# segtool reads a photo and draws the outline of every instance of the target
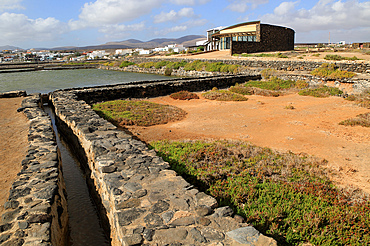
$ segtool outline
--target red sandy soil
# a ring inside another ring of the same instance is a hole
[[[29,125],[27,119],[23,113],[18,113],[17,110],[21,105],[21,103],[24,98],[12,98],[8,99],[0,99],[0,175],[0,215],[5,211],[3,206],[9,195],[9,191],[16,176],[21,170],[21,162],[26,155],[27,146],[28,144],[27,137]]]
[[[221,102],[203,99],[183,101],[171,99],[169,96],[147,99],[157,103],[174,105],[185,110],[188,114],[185,120],[166,124],[148,127],[129,126],[128,129],[135,135],[144,141],[148,142],[156,140],[169,139],[177,140],[182,139],[236,139],[248,141],[258,146],[269,147],[281,151],[291,151],[295,153],[305,153],[328,160],[327,168],[335,170],[338,174],[331,178],[340,186],[351,186],[361,189],[370,194],[370,128],[358,126],[354,127],[338,125],[340,121],[354,117],[359,114],[369,112],[369,109],[359,107],[350,102],[338,97],[322,98],[306,97],[294,93],[283,96],[277,97],[248,96],[249,100],[245,102]],[[286,109],[291,105],[295,109]]]

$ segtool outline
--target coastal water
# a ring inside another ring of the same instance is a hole
[[[95,69],[78,69],[76,70],[62,70],[40,71],[13,73],[0,73],[0,93],[3,92],[18,90],[26,90],[27,94],[36,93],[40,93],[44,94],[55,90],[60,89],[79,87],[85,87],[103,85],[116,84],[137,81],[169,79],[168,77],[159,75],[123,72]]]

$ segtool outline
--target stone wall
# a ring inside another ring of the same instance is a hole
[[[65,245],[67,237],[68,227],[68,218],[64,182],[61,171],[61,165],[55,138],[50,119],[46,113],[40,107],[40,95],[34,95],[26,98],[22,101],[22,106],[19,110],[25,114],[30,122],[28,138],[29,145],[26,158],[22,161],[22,168],[12,186],[9,197],[4,206],[6,210],[1,216],[0,233],[0,244],[12,246],[17,245]]]
[[[19,97],[23,97],[27,96],[27,95],[26,91],[10,91],[8,92],[0,93],[0,98],[10,98]]]
[[[319,67],[324,63],[329,63],[333,64],[340,69],[343,70],[359,73],[370,73],[370,63],[366,62],[357,62],[359,61],[348,62],[344,61],[334,62],[326,61],[328,62],[304,61],[282,60],[275,60],[243,59],[200,59],[184,57],[172,58],[153,58],[133,57],[129,57],[125,60],[137,63],[137,64],[145,62],[157,62],[161,60],[166,60],[176,62],[183,60],[190,62],[196,60],[208,62],[222,62],[225,64],[235,64],[253,68],[262,68],[260,69],[270,68],[283,71],[311,71]]]
[[[94,101],[101,101],[120,96],[120,98],[162,95],[169,92],[187,88],[191,90],[200,86],[206,88],[232,82],[233,79],[218,78],[206,81],[202,86],[202,80],[187,80],[160,82],[141,83],[70,90],[59,90],[50,94],[50,99],[55,108],[55,112],[58,125],[65,125],[60,130],[67,134],[73,135],[75,148],[79,148],[79,152],[83,152],[86,164],[90,170],[89,177],[93,182],[100,199],[110,226],[110,233],[113,245],[173,245],[178,244],[201,245],[276,245],[276,241],[263,235],[250,225],[244,223],[242,217],[235,215],[229,207],[217,208],[217,201],[212,197],[198,190],[170,169],[169,164],[159,157],[143,143],[122,131],[117,129],[114,125],[99,117],[83,99]]]
[[[81,90],[76,89],[75,92],[79,99],[83,100],[89,103],[119,99],[124,98],[140,98],[162,96],[183,90],[194,91],[200,91],[209,90],[214,87],[221,88],[225,88],[236,84],[237,83],[243,83],[249,80],[261,79],[261,76],[241,75],[235,76],[226,76],[194,78],[182,78],[158,81],[142,82],[135,82],[118,85],[103,86],[90,88],[80,89]]]

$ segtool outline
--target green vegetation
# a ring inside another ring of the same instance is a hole
[[[262,81],[250,81],[246,83],[245,82],[245,86],[250,87],[256,87],[261,89],[272,90],[276,90],[289,89],[295,87],[296,83],[295,81],[289,80],[284,80],[280,79],[275,76],[271,76],[267,81],[260,80]]]
[[[179,142],[167,141],[151,142],[152,147],[169,163],[174,170],[201,189],[217,198],[221,206],[228,205],[232,207],[250,223],[263,233],[274,238],[282,245],[299,245],[304,242],[308,242],[314,245],[366,245],[370,240],[370,202],[362,200],[353,200],[350,195],[335,188],[329,180],[321,166],[326,164],[325,160],[320,161],[309,156],[299,156],[292,153],[279,153],[267,148],[257,147],[241,141],[216,141],[212,142],[198,141],[183,141]]]
[[[323,98],[324,97],[334,96],[344,94],[342,93],[344,92],[339,89],[334,87],[320,86],[322,87],[307,89],[302,90],[297,94],[304,96],[310,96]]]
[[[120,68],[127,67],[131,65],[137,65],[135,63],[127,61],[122,61],[122,62],[119,66]]]
[[[268,79],[272,76],[276,74],[277,74],[277,70],[276,69],[268,68],[267,69],[263,69],[261,72],[262,77],[266,79]]]
[[[217,88],[215,88],[212,90],[204,93],[201,95],[207,99],[221,101],[246,101],[249,99],[245,97],[244,96],[234,92],[226,90],[217,90]]]
[[[179,120],[184,118],[186,114],[185,111],[174,106],[168,105],[164,105],[153,103],[147,101],[131,100],[118,100],[114,101],[111,101],[100,103],[93,105],[93,109],[102,117],[108,120],[123,126],[124,125],[129,125],[148,126],[160,124],[164,124],[169,122]]]
[[[337,55],[327,55],[323,58],[326,60],[333,60],[337,61],[344,60],[360,60],[362,59],[358,59],[356,56],[350,57],[344,57]]]
[[[333,79],[352,78],[355,74],[356,73],[346,71],[342,71],[338,69],[336,69],[334,64],[323,63],[320,68],[317,68],[310,73],[315,76],[319,76]]]
[[[345,99],[349,101],[353,101],[355,102],[361,107],[369,108],[370,110],[370,90],[367,90],[360,94],[352,95],[349,96]]]
[[[186,100],[195,99],[199,99],[198,95],[194,93],[187,91],[180,91],[175,93],[174,93],[169,96],[172,98],[178,100]]]
[[[370,113],[363,113],[365,114],[360,114],[356,116],[357,117],[351,119],[345,120],[339,123],[340,125],[351,126],[357,126],[359,125],[365,127],[370,127]]]

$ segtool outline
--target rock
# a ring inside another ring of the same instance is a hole
[[[0,225],[0,233],[11,229],[13,226],[13,224],[8,223]]]
[[[184,217],[176,219],[170,224],[173,226],[187,226],[195,224],[195,220],[194,217],[193,217],[187,216],[189,217]]]
[[[214,210],[214,212],[213,216],[218,217],[231,217],[233,215],[233,211],[230,207],[226,206],[225,207],[217,208]]]
[[[121,209],[132,208],[139,207],[141,202],[140,201],[139,199],[133,198],[122,202],[117,205],[116,204],[116,209]]]
[[[225,236],[223,233],[212,228],[208,227],[204,228],[201,231],[204,237],[209,241],[220,241],[224,240]]]
[[[167,212],[162,214],[162,216],[164,223],[168,223],[173,218],[174,214],[174,213],[173,211],[169,211]]]
[[[26,221],[22,221],[24,222],[18,222],[18,224],[19,228],[23,230],[26,229],[27,229],[28,225],[28,222]]]
[[[185,240],[188,234],[188,231],[184,228],[169,228],[171,229],[163,230],[157,230],[153,238],[156,241],[160,241],[166,243],[173,242],[177,242],[183,240]]]
[[[142,186],[140,184],[136,183],[128,182],[130,183],[126,183],[124,186],[126,189],[133,193],[136,191],[140,190],[141,188],[142,190]]]
[[[143,239],[143,237],[139,234],[134,234],[132,235],[131,235],[123,237],[123,241],[125,242],[125,245],[130,246],[137,245],[141,245],[141,243]]]
[[[154,230],[148,229],[144,229],[143,236],[145,239],[145,240],[150,241],[152,241],[154,233]]]
[[[6,241],[10,238],[10,234],[3,234],[1,235],[0,236],[0,244],[4,243]]]
[[[147,195],[147,190],[143,189],[141,189],[136,191],[131,195],[135,198],[139,198],[143,197]]]
[[[135,208],[131,208],[117,213],[118,224],[121,226],[126,226],[130,224],[135,220],[139,218],[145,211],[141,209]]]
[[[260,235],[260,232],[253,227],[252,226],[248,226],[248,227],[239,228],[232,231],[227,232],[226,235],[237,242],[243,244],[248,244],[253,245],[257,242]]]
[[[2,222],[5,223],[11,222],[14,218],[16,218],[20,211],[20,209],[17,209],[12,211],[6,212],[2,215]]]
[[[203,217],[199,217],[197,218],[196,219],[196,223],[200,225],[207,226],[211,223],[211,220],[207,218]]]
[[[195,195],[197,202],[198,205],[204,205],[208,206],[212,208],[216,208],[218,204],[216,199],[208,195],[203,192],[200,192]]]
[[[206,243],[207,241],[205,237],[201,235],[201,234],[196,228],[192,228],[189,232],[189,233],[193,239],[197,242],[202,243]]]
[[[198,205],[200,206],[196,206],[195,211],[196,212],[198,216],[205,216],[209,215],[212,211],[213,210],[209,207],[205,205]]]
[[[10,200],[12,201],[8,201],[4,204],[4,208],[7,209],[14,209],[18,207],[19,206],[19,202],[15,200]]]
[[[152,213],[158,214],[168,210],[168,209],[170,206],[171,205],[166,202],[162,200],[159,200],[158,202],[154,204],[151,210]]]
[[[151,213],[150,213],[145,217],[144,218],[144,222],[145,222],[147,227],[149,228],[153,228],[163,225],[163,221],[161,217],[158,215]]]

